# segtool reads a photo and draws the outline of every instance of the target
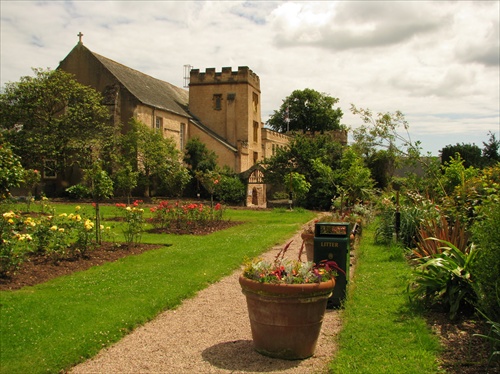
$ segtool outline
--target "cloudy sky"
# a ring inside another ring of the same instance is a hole
[[[500,1],[225,1],[24,1],[0,0],[1,32],[1,86],[10,81],[18,81],[21,76],[32,75],[31,67],[55,68],[78,42],[77,33],[83,32],[83,42],[90,50],[145,73],[178,86],[183,86],[183,66],[188,64],[197,69],[248,66],[261,78],[263,122],[281,105],[283,99],[297,89],[311,88],[337,98],[344,113],[343,123],[354,128],[362,122],[348,111],[351,104],[377,112],[403,111],[409,123],[411,139],[422,141],[424,150],[437,155],[440,149],[449,144],[474,143],[482,148],[491,130],[500,139],[500,96],[499,27]]]

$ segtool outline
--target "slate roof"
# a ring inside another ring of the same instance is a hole
[[[185,90],[175,86],[167,82],[157,79],[133,69],[109,59],[91,51],[91,52],[123,85],[132,94],[140,101],[145,104],[191,118],[188,109],[189,93]]]
[[[173,85],[167,82],[160,80],[138,71],[91,51],[80,43],[74,48],[83,48],[91,54],[135,97],[143,104],[175,113],[188,118],[190,123],[196,126],[230,150],[234,152],[238,151],[235,145],[230,144],[227,140],[203,124],[201,120],[189,113],[188,105],[189,101],[189,92],[186,90]]]

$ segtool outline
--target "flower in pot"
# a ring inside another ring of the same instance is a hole
[[[319,264],[284,259],[284,255],[291,243],[290,241],[273,261],[255,260],[246,264],[239,280],[243,293],[246,297],[254,347],[256,351],[267,356],[285,359],[304,359],[313,355],[321,327],[328,299],[332,294],[335,284],[335,276],[337,271],[343,272],[334,261],[324,261]]]

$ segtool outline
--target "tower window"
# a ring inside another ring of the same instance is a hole
[[[253,140],[254,142],[258,142],[258,130],[259,126],[258,122],[254,121],[253,124]]]
[[[215,94],[213,95],[213,99],[214,109],[217,110],[221,110],[222,108],[222,95],[220,94]]]
[[[258,105],[258,94],[254,92],[253,95],[252,101],[253,105],[253,109],[255,113],[257,113]]]

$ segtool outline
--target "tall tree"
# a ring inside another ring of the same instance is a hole
[[[289,96],[285,99],[279,109],[274,111],[267,123],[273,130],[280,132],[292,131],[313,132],[323,132],[333,130],[338,130],[341,128],[340,121],[343,115],[340,108],[334,108],[334,105],[340,100],[323,93],[308,88],[303,90],[296,90]]]
[[[496,162],[500,162],[500,141],[497,141],[495,134],[490,131],[488,135],[489,135],[489,139],[488,143],[483,142],[484,147],[482,151],[482,155],[485,160],[485,165],[492,165],[496,163]]]
[[[434,159],[429,153],[426,158],[422,156],[421,141],[412,141],[409,131],[409,125],[403,113],[399,111],[373,114],[372,110],[361,108],[351,105],[351,112],[355,115],[359,115],[365,124],[353,130],[354,146],[359,154],[363,154],[365,158],[370,159],[376,149],[384,149],[388,151],[389,159],[397,165],[404,163],[412,165],[419,164],[422,168],[428,178],[432,179],[433,183],[437,185],[442,194],[446,194],[445,188],[441,183],[441,173],[439,168],[435,168]]]
[[[328,179],[328,173],[322,173],[323,168],[317,167],[318,165],[325,166],[331,170],[337,169],[340,165],[343,150],[343,146],[331,136],[327,134],[312,136],[297,134],[286,148],[278,148],[276,154],[263,162],[266,166],[265,177],[266,183],[270,183],[278,186],[282,185],[283,190],[288,191],[290,186],[284,185],[284,181],[290,181],[290,174],[297,173],[304,176],[306,181],[312,185],[305,195],[302,202],[308,208],[329,209],[332,197],[336,194],[336,188],[331,179]]]
[[[0,96],[1,127],[5,130],[6,138],[12,143],[14,152],[20,156],[24,167],[42,170],[45,159],[55,161],[56,172],[64,174],[65,170],[75,163],[84,168],[89,166],[84,163],[90,159],[89,154],[102,146],[103,142],[110,139],[113,130],[108,122],[109,111],[102,103],[102,96],[95,90],[79,83],[69,74],[61,70],[53,70],[33,69],[35,75],[22,77],[19,82],[7,83],[4,92]]]
[[[209,171],[215,170],[217,166],[217,156],[214,151],[209,150],[207,147],[199,138],[195,137],[188,141],[185,147],[185,153],[184,160],[193,174],[193,175],[198,171],[204,172]]]
[[[136,120],[132,119],[130,124],[132,129],[123,137],[123,150],[125,157],[131,160],[136,160],[135,165],[140,174],[145,196],[151,196],[151,190],[162,186],[168,189],[170,194],[178,194],[183,189],[190,178],[187,169],[182,165],[180,152],[172,139],[163,137],[159,132]]]
[[[448,145],[441,149],[441,161],[443,165],[444,165],[450,161],[450,159],[456,158],[456,154],[458,154],[462,160],[465,168],[472,166],[477,168],[481,168],[483,164],[481,153],[481,149],[477,145],[473,144],[464,144],[466,143],[458,144],[454,145]]]
[[[204,193],[203,183],[200,182],[199,176],[215,171],[217,168],[217,156],[214,151],[209,150],[205,143],[204,143],[197,137],[190,139],[186,144],[185,148],[184,161],[188,167],[191,177],[192,177],[186,192],[190,196],[196,196],[201,197]],[[209,191],[205,189],[209,196],[212,196]]]

